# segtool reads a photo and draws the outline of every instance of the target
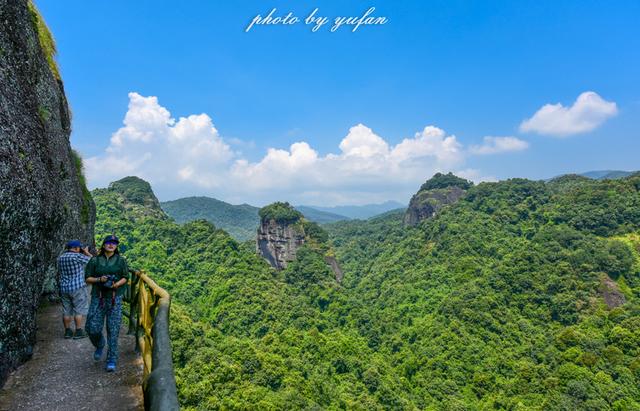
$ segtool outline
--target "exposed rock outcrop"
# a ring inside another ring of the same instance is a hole
[[[415,226],[424,220],[432,217],[444,206],[455,203],[465,194],[465,190],[458,187],[449,187],[451,188],[437,189],[419,192],[413,196],[405,213],[404,220],[405,225],[411,226]]]
[[[72,151],[69,143],[70,127],[70,114],[63,88],[53,57],[54,47],[52,38],[39,14],[27,0],[0,0],[0,287],[0,385],[8,372],[30,356],[35,340],[35,314],[41,294],[55,291],[55,260],[67,240],[77,238],[86,243],[92,243],[95,218],[95,206],[84,184],[81,161]]]
[[[342,283],[341,282],[344,277],[344,274],[341,267],[335,257],[331,256],[325,256],[325,261],[331,268],[335,275],[335,278],[338,283]]]
[[[438,173],[422,185],[420,189],[411,199],[408,207],[405,213],[404,222],[405,226],[416,226],[422,221],[432,217],[441,209],[445,206],[453,204],[463,197],[467,190],[472,184],[468,181],[455,176],[451,173],[445,174]]]
[[[333,271],[336,281],[341,282],[343,275],[342,269],[333,254],[329,245],[327,232],[316,223],[307,221],[301,213],[287,203],[277,202],[264,207],[259,211],[260,225],[258,229],[256,247],[259,254],[268,261],[271,266],[279,270],[286,269],[288,264],[296,259],[298,249],[306,244],[309,249],[323,257],[324,261]]]
[[[300,226],[292,223],[281,222],[271,219],[266,221],[261,221],[257,235],[257,250],[260,255],[268,261],[271,266],[279,270],[286,268],[288,263],[296,259],[296,251],[304,244],[305,240],[304,232],[300,230]]]
[[[618,284],[607,275],[603,275],[600,279],[600,283],[599,292],[603,298],[606,304],[609,309],[615,308],[622,305],[627,301],[624,295],[620,290]]]

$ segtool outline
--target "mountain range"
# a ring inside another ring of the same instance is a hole
[[[200,219],[204,219],[225,230],[233,237],[239,241],[254,240],[259,222],[258,212],[259,208],[248,204],[234,205],[214,198],[199,196],[201,197],[189,197],[159,203],[165,213],[179,223],[183,224]],[[387,201],[379,204],[331,206],[333,207],[306,205],[295,206],[308,220],[321,224],[333,223],[353,219],[368,219],[387,212],[406,209],[406,205],[396,201]],[[634,174],[634,172],[615,170],[601,170],[585,172],[577,175],[598,180],[623,178]]]
[[[258,212],[259,208],[248,204],[234,205],[213,198],[199,196],[201,197],[188,197],[160,203],[162,210],[177,222],[183,224],[200,219],[204,219],[225,230],[233,237],[240,241],[254,240],[259,221]],[[385,203],[356,206],[322,207],[310,206],[296,206],[295,208],[304,214],[306,219],[320,224],[337,222],[355,218],[364,219],[395,209],[404,207],[401,203],[389,201]]]
[[[301,207],[310,208],[321,211],[335,214],[347,217],[349,219],[367,219],[389,211],[406,207],[406,204],[403,204],[396,201],[385,201],[387,202],[376,204],[371,204],[356,206],[350,205],[326,207],[322,206],[297,206],[296,208],[300,209]],[[304,211],[300,210],[303,213],[304,215]]]
[[[639,171],[632,171],[610,170],[597,170],[595,171],[590,171],[579,174],[579,175],[594,179],[617,179],[627,177]]]
[[[223,230],[202,219],[179,225],[162,213],[149,185],[133,177],[92,193],[97,208],[96,239],[114,231],[121,239],[120,248],[132,268],[146,269],[172,296],[171,341],[181,409],[320,409],[479,410],[483,409],[542,410],[640,410],[640,176],[599,180],[570,175],[547,182],[515,179],[468,186],[463,196],[413,225],[407,225],[400,210],[365,220],[346,220],[324,225],[331,254],[340,263],[344,275],[339,283],[320,255],[304,244],[284,270],[274,269],[256,253],[255,243],[238,243]],[[440,193],[448,188],[431,179],[417,191]],[[421,196],[427,203],[435,197]]]

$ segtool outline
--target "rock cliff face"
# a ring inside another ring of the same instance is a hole
[[[330,267],[334,274],[337,282],[342,282],[343,272],[338,262],[333,255],[327,232],[316,223],[306,220],[302,214],[288,203],[276,202],[259,210],[260,224],[258,229],[256,246],[258,254],[267,260],[271,266],[279,270],[286,269],[288,264],[296,259],[299,248],[304,245],[323,258],[324,262]]]
[[[305,234],[300,230],[298,225],[278,221],[271,219],[269,220],[262,220],[258,229],[257,238],[257,252],[270,263],[270,265],[279,270],[286,268],[288,263],[296,259],[296,250],[303,245],[305,241]]]
[[[340,284],[344,277],[344,273],[341,267],[335,257],[331,256],[325,256],[325,261],[331,268],[334,273],[336,281]]]
[[[33,6],[26,0],[0,0],[0,341],[0,385],[4,382],[8,371],[30,357],[35,340],[35,315],[40,297],[43,293],[55,291],[55,260],[67,240],[77,238],[84,242],[92,243],[95,218],[95,206],[85,186],[80,159],[72,152],[69,141],[70,127],[70,115],[62,84],[53,59],[53,41],[43,21]]]
[[[404,217],[404,224],[407,226],[416,226],[422,221],[432,217],[441,209],[445,206],[453,204],[463,197],[467,190],[472,185],[468,181],[457,177],[450,173],[446,175],[438,173],[431,179],[427,181],[411,199]]]
[[[404,217],[404,224],[410,226],[415,226],[425,219],[433,217],[442,207],[456,202],[464,195],[465,191],[458,187],[449,187],[451,188],[429,190],[416,193],[412,198]]]
[[[608,275],[604,274],[600,279],[600,283],[599,292],[605,301],[608,308],[611,309],[624,305],[626,299],[624,295],[621,291],[617,283],[611,279]]]

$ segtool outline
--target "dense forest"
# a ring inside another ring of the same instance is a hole
[[[97,208],[96,237],[113,232],[120,236],[122,248],[132,267],[146,269],[173,297],[171,331],[180,402],[185,410],[218,409],[441,409],[640,410],[640,174],[616,180],[595,180],[569,175],[546,182],[517,179],[469,186],[464,197],[413,228],[403,226],[403,212],[392,212],[366,221],[343,221],[323,226],[322,232],[343,268],[344,279],[339,285],[319,253],[304,245],[284,271],[275,271],[255,253],[255,243],[240,243],[208,222],[201,220],[179,225],[162,212],[147,182],[134,178],[92,192]],[[277,205],[262,212],[287,217]],[[441,187],[446,181],[430,180],[423,187]]]
[[[163,211],[177,222],[181,224],[201,219],[211,222],[217,227],[223,229],[233,237],[239,241],[246,241],[254,238],[259,221],[258,213],[259,208],[247,204],[237,205],[233,205],[213,198],[205,197],[189,197],[160,203]]]

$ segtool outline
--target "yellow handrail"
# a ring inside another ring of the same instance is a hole
[[[169,293],[158,285],[143,271],[132,271],[134,275],[132,278],[129,298],[130,306],[130,330],[135,321],[136,343],[143,360],[143,388],[145,400],[145,408],[151,410],[179,410],[175,378],[173,371],[171,347],[169,333],[169,319],[170,297]]]
[[[150,373],[152,368],[152,354],[153,340],[152,331],[158,302],[160,298],[170,299],[169,294],[155,283],[152,279],[142,272],[139,272],[138,276],[142,282],[139,288],[138,301],[140,309],[138,311],[139,315],[138,324],[139,329],[141,328],[143,332],[137,334],[137,338],[144,365],[144,375],[145,380]]]

